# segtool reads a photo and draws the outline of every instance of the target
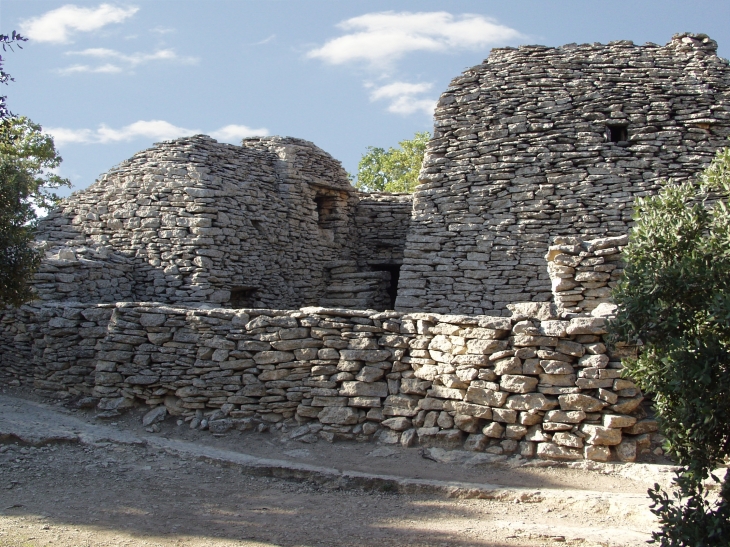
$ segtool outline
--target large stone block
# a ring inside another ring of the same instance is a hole
[[[341,359],[352,361],[379,362],[388,360],[391,356],[391,350],[364,350],[342,349],[340,352]]]
[[[373,382],[347,381],[342,383],[339,394],[346,397],[367,396],[388,397],[388,387],[386,382]]]
[[[618,445],[622,439],[621,429],[612,429],[601,426],[590,424],[584,424],[580,427],[582,432],[588,435],[585,441],[589,444],[596,445],[609,446]]]
[[[606,334],[606,321],[604,318],[592,317],[577,317],[570,320],[570,322],[566,329],[568,335],[579,335],[583,334],[598,335]]]
[[[490,407],[500,407],[504,405],[509,395],[509,393],[471,386],[467,389],[465,400],[466,402],[489,406]]]
[[[457,429],[440,430],[435,428],[421,428],[417,429],[418,439],[420,445],[426,447],[435,447],[449,449],[456,449],[461,447],[463,442],[464,434],[461,430]]]
[[[520,375],[503,375],[500,380],[500,388],[501,390],[513,393],[528,393],[534,391],[536,388],[538,383],[538,379],[533,377]]]
[[[597,412],[603,409],[607,404],[605,402],[590,396],[582,394],[567,394],[565,395],[560,395],[558,399],[561,409],[567,411]]]
[[[329,406],[324,408],[317,414],[317,418],[322,424],[350,425],[357,424],[359,420],[359,415],[358,411],[350,407],[336,406]]]
[[[542,394],[536,393],[528,393],[530,394],[516,395],[510,395],[507,400],[504,406],[510,409],[527,411],[530,410],[548,410],[558,407],[558,401],[554,399],[549,398]]]

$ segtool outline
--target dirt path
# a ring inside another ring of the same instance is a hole
[[[565,544],[587,546],[643,546],[653,525],[645,493],[647,481],[664,476],[663,469],[644,465],[573,469],[557,467],[544,468],[468,461],[474,455],[423,454],[417,449],[393,449],[370,445],[285,443],[267,434],[219,438],[181,439],[187,435],[172,422],[157,435],[89,422],[88,416],[69,415],[25,400],[0,396],[0,457],[0,546],[196,546],[372,546],[536,546]],[[455,481],[473,481],[486,486],[475,494],[463,488],[402,494],[379,491],[388,481],[362,483],[376,490],[342,489],[341,474],[348,464],[407,480],[420,480],[443,486]],[[255,444],[259,453],[254,461],[283,462],[280,469],[332,469],[332,481],[316,473],[298,473],[299,481],[259,476],[248,449]],[[454,499],[446,496],[486,495],[492,499]],[[35,444],[51,443],[36,447],[17,443],[18,435]],[[245,442],[247,454],[232,450]]]

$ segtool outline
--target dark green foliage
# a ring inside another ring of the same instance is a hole
[[[51,137],[41,132],[41,127],[24,117],[5,118],[0,123],[0,304],[18,306],[33,297],[27,283],[40,262],[41,254],[33,245],[35,223],[37,218],[36,207],[48,208],[58,200],[51,190],[63,186],[70,186],[69,182],[50,171],[62,162]]]
[[[624,360],[625,371],[645,392],[653,394],[657,414],[667,441],[666,447],[682,467],[676,482],[676,490],[671,497],[656,485],[650,494],[662,528],[654,537],[663,547],[730,545],[730,485],[727,479],[711,479],[721,483],[720,498],[715,502],[710,501],[701,483],[730,456],[730,212],[727,205],[730,192],[730,149],[721,152],[696,183],[667,184],[657,196],[637,200],[636,223],[624,253],[626,267],[623,278],[613,295],[619,310],[611,326],[612,332],[622,340],[639,344],[639,358]]]
[[[413,140],[400,141],[398,149],[390,148],[387,152],[384,148],[368,147],[368,152],[362,156],[358,166],[358,172],[354,182],[356,188],[366,191],[393,192],[402,192],[413,193],[418,183],[418,178],[427,144],[430,138],[430,132],[415,133]]]
[[[18,306],[30,299],[32,295],[26,281],[39,264],[42,255],[31,246],[33,239],[33,222],[36,216],[29,198],[28,189],[30,185],[26,173],[8,162],[0,162],[0,303]]]

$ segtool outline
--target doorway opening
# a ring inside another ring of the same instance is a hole
[[[236,287],[231,289],[230,303],[232,308],[255,308],[255,298],[257,289],[250,287]]]
[[[390,284],[387,290],[387,292],[390,298],[390,308],[391,310],[395,309],[395,304],[397,296],[397,292],[400,273],[401,265],[397,264],[376,264],[370,266],[373,271],[382,271],[390,273]]]
[[[330,228],[333,220],[335,220],[335,215],[334,215],[337,204],[336,196],[319,194],[314,199],[316,205],[317,221],[320,227],[325,229]]]

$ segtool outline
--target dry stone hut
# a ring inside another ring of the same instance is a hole
[[[17,310],[0,310],[0,385],[31,386],[50,396],[92,403],[107,419],[140,402],[217,433],[276,424],[294,440],[347,439],[474,450],[505,458],[512,454],[562,460],[632,461],[661,442],[637,385],[622,376],[622,359],[635,350],[605,344],[610,289],[620,277],[634,198],[656,191],[660,178],[689,179],[707,165],[730,133],[730,69],[707,36],[682,34],[663,47],[622,42],[552,48],[530,46],[495,50],[485,62],[456,78],[442,97],[415,196],[357,193],[338,161],[306,140],[276,137],[246,139],[237,147],[199,136],[160,143],[114,168],[91,187],[74,195],[41,223],[40,240],[47,254],[34,283],[39,300]]]
[[[245,139],[240,147],[217,142],[209,137],[197,136],[163,143],[139,153],[102,176],[93,186],[72,196],[41,223],[40,237],[49,255],[35,281],[41,299],[88,302],[145,301],[210,304],[228,307],[292,309],[308,305],[384,309],[393,307],[398,269],[400,265],[411,206],[410,195],[358,194],[338,161],[306,140],[276,137]]]
[[[510,301],[550,301],[551,288],[544,257],[551,237],[576,235],[588,238],[627,234],[635,197],[654,192],[660,179],[686,180],[696,175],[713,157],[717,149],[727,145],[730,132],[730,72],[728,61],[716,55],[717,43],[705,35],[678,34],[666,46],[619,41],[603,44],[572,44],[556,48],[540,46],[494,49],[486,60],[455,78],[441,97],[436,110],[433,139],[429,143],[414,206],[398,292],[397,310],[476,314],[502,312]]]

